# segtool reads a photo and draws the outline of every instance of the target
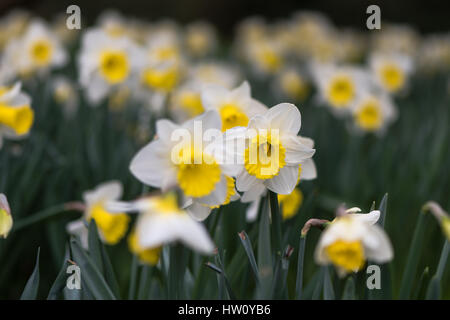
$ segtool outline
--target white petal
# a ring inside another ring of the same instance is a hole
[[[181,241],[194,250],[198,251],[204,254],[211,254],[214,252],[215,246],[210,237],[204,225],[192,219],[186,215],[182,220],[182,222],[180,218],[180,227],[182,231],[179,236],[180,236]]]
[[[9,204],[5,195],[1,193],[0,196],[0,209],[2,209],[6,211],[9,215],[11,214],[11,210]]]
[[[245,203],[250,202],[256,201],[256,200],[265,195],[267,190],[265,186],[262,182],[260,182],[247,191],[246,190],[241,198],[241,201]]]
[[[290,194],[294,189],[297,183],[298,177],[298,166],[286,166],[281,168],[279,174],[271,179],[264,180],[264,184],[267,188],[276,193],[281,194]]]
[[[252,222],[256,220],[258,213],[259,206],[261,201],[261,199],[260,197],[256,200],[250,203],[246,210],[246,219],[248,222]]]
[[[236,182],[236,188],[241,192],[249,190],[254,187],[258,183],[257,178],[247,173],[248,172],[244,169],[237,175]]]
[[[201,95],[202,104],[206,110],[218,109],[226,100],[226,98],[229,92],[227,89],[221,86],[215,85],[208,85],[203,88]]]
[[[278,129],[282,132],[290,133],[296,135],[300,131],[301,125],[301,117],[300,112],[295,105],[287,103],[281,103],[269,109],[265,115],[269,122],[272,129]]]
[[[119,199],[122,195],[123,191],[123,187],[120,181],[109,181],[98,185],[95,189],[91,191],[87,191],[83,193],[83,198],[85,202],[89,205],[96,202],[102,201],[115,200]]]
[[[315,149],[312,149],[302,143],[301,137],[289,134],[281,136],[281,142],[286,151],[285,154],[285,159],[286,163],[291,164],[298,164],[304,160],[312,157],[315,153]]]
[[[207,206],[201,204],[197,202],[193,202],[192,204],[186,207],[186,210],[191,217],[195,220],[198,221],[202,221],[206,219],[210,214],[211,213],[211,209]]]
[[[170,141],[172,134],[172,132],[178,128],[179,128],[179,126],[171,121],[167,119],[161,119],[156,122],[156,131],[158,138],[163,140],[164,141]]]
[[[317,178],[317,170],[314,161],[311,159],[306,159],[308,160],[304,160],[301,164],[301,167],[300,180],[311,180]]]
[[[363,239],[363,241],[367,258],[377,263],[384,263],[390,261],[393,257],[393,251],[391,243],[387,235],[383,229],[377,225],[372,225]]]
[[[222,174],[221,177],[220,181],[216,184],[215,188],[209,195],[196,199],[193,200],[195,201],[199,201],[199,202],[210,206],[214,206],[222,204],[225,201],[227,193],[227,181],[226,176]]]
[[[376,210],[375,210],[369,213],[365,214],[358,214],[356,213],[352,214],[352,218],[358,219],[365,222],[371,224],[369,225],[374,225],[379,220],[380,216],[380,211]]]

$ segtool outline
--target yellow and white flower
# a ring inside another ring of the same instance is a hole
[[[346,211],[345,215],[336,218],[326,227],[321,236],[315,251],[315,259],[318,264],[326,265],[331,263],[336,266],[339,275],[343,276],[348,273],[360,271],[368,259],[376,263],[384,263],[390,261],[393,257],[393,250],[389,239],[384,230],[376,224],[380,216],[380,212],[376,210],[367,214],[355,213],[362,211],[358,208],[353,208]]]
[[[230,89],[236,86],[241,76],[235,66],[221,62],[213,61],[209,61],[207,62],[201,62],[193,65],[189,67],[188,74],[188,79],[198,82],[200,85],[204,85],[213,84],[222,86]]]
[[[6,68],[9,69],[9,72],[3,71],[3,75],[8,79],[13,79],[16,75],[23,76],[27,76],[36,73],[46,73],[49,69],[62,66],[67,62],[67,55],[61,43],[57,37],[43,21],[39,20],[35,20],[30,23],[22,37],[10,42],[5,50],[5,54],[3,60],[2,70]]]
[[[349,112],[350,107],[357,97],[360,91],[364,90],[368,86],[369,78],[365,72],[355,67],[330,65],[319,65],[317,64],[312,66],[312,73],[316,84],[319,90],[319,100],[329,105],[336,114],[340,114]]]
[[[142,263],[151,265],[155,265],[158,263],[162,248],[161,246],[155,247],[150,247],[146,248],[141,246],[137,235],[137,231],[133,230],[128,237],[128,246],[131,252],[137,256]]]
[[[274,90],[277,95],[282,97],[291,99],[294,101],[301,101],[305,100],[308,95],[310,91],[310,85],[308,80],[304,74],[295,69],[295,67],[288,67],[280,71],[275,78],[274,83]]]
[[[4,194],[0,193],[0,237],[7,238],[8,235],[13,225],[13,221],[10,208],[6,197]]]
[[[136,243],[140,250],[158,250],[159,247],[172,242],[179,241],[192,249],[204,254],[212,254],[215,247],[205,227],[200,223],[192,219],[187,212],[178,206],[176,195],[172,192],[164,195],[145,198],[130,203],[122,202],[109,202],[108,209],[112,211],[120,211],[131,212],[135,211],[140,212],[136,224],[135,230],[137,239]],[[152,264],[156,259],[156,257],[152,257]]]
[[[86,233],[83,230],[85,221],[89,222],[91,219],[95,219],[101,238],[107,244],[113,245],[119,242],[127,232],[130,218],[126,213],[118,213],[109,211],[106,207],[109,202],[118,200],[122,196],[123,188],[120,182],[114,181],[111,181],[98,185],[94,190],[85,192],[82,196],[86,206],[83,219],[72,222],[68,225],[67,229],[72,233],[82,235]]]
[[[34,112],[31,106],[31,100],[29,96],[21,91],[21,85],[18,81],[14,86],[10,87],[0,86],[0,148],[3,141],[3,137],[10,138],[19,138],[27,135],[32,127],[34,120]]]
[[[224,131],[239,126],[246,127],[252,117],[264,113],[268,108],[261,103],[251,97],[251,90],[249,84],[245,81],[237,88],[230,90],[224,87],[212,85],[204,87],[201,95],[202,103],[206,111],[207,110],[215,110],[220,114],[222,121],[222,130]]]
[[[267,194],[267,188],[262,184],[258,184],[257,186],[243,193],[241,200],[244,204],[250,202],[250,204],[246,211],[246,217],[247,221],[251,222],[256,220],[261,199]],[[285,205],[282,209],[282,216],[285,220],[296,214],[303,200],[303,195],[299,188],[295,188],[290,194],[279,194],[278,197],[280,203],[284,203]],[[309,158],[302,161],[299,165],[299,170],[298,174],[297,185],[304,180],[314,180],[317,176],[317,170],[313,158]],[[310,148],[314,148],[314,142],[311,138],[299,137],[301,142],[306,146]]]
[[[68,78],[64,76],[56,76],[51,79],[51,85],[54,99],[57,103],[63,107],[63,111],[66,116],[70,117],[77,111],[79,99],[77,88],[76,84],[74,83]]]
[[[296,106],[288,103],[281,103],[269,109],[261,115],[253,117],[245,131],[245,136],[239,139],[245,139],[245,150],[238,150],[237,155],[241,157],[243,165],[236,179],[236,186],[239,191],[246,192],[250,190],[255,193],[260,190],[266,188],[278,194],[290,194],[297,184],[301,164],[312,157],[315,151],[302,137],[297,136],[301,126],[301,115]],[[230,129],[230,133],[241,130],[241,128]]]
[[[411,60],[407,55],[393,54],[387,54],[375,53],[370,58],[369,65],[375,77],[377,84],[390,93],[396,93],[405,89],[407,85],[409,75],[411,74],[413,65]]]
[[[397,111],[390,97],[386,93],[380,92],[368,91],[358,97],[352,107],[353,120],[354,124],[359,130],[367,132],[374,132],[383,133],[385,128],[397,118]]]
[[[220,130],[222,125],[219,114],[214,111],[209,111],[188,121],[181,125],[177,125],[169,120],[159,120],[156,124],[156,131],[157,139],[151,142],[137,153],[130,164],[130,169],[134,176],[142,182],[153,187],[161,188],[163,192],[178,186],[186,197],[185,206],[192,206],[198,204],[198,210],[188,210],[195,219],[202,220],[208,216],[212,208],[226,203],[231,197],[235,196],[234,181],[231,177],[235,175],[234,169],[229,166],[224,166],[222,160],[215,157],[216,153],[211,146],[216,142],[220,143],[219,136],[216,141],[208,141],[208,137],[204,133],[210,130],[220,135]]]
[[[215,48],[217,43],[216,34],[214,29],[212,25],[206,22],[196,22],[191,24],[186,27],[186,31],[184,37],[186,47],[191,55],[195,57],[202,57],[212,52]]]
[[[100,29],[91,29],[86,32],[82,39],[82,46],[78,61],[80,73],[80,84],[85,90],[87,97],[93,104],[97,104],[120,85],[132,83],[143,63],[143,55],[137,46],[126,37],[111,37],[107,33]]]

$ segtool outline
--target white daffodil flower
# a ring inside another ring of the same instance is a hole
[[[215,30],[213,26],[209,23],[200,21],[201,22],[195,22],[190,24],[186,27],[186,31],[184,35],[184,39],[185,45],[191,55],[195,57],[202,57],[212,52],[216,48],[217,44],[217,38]]]
[[[51,79],[51,84],[53,96],[54,100],[63,108],[64,115],[68,117],[72,117],[78,108],[79,98],[77,90],[77,85],[73,81],[68,78],[64,76],[56,76]]]
[[[2,71],[2,75],[7,79],[13,79],[16,75],[23,76],[27,76],[34,73],[45,73],[52,68],[61,66],[65,64],[67,60],[67,54],[58,38],[44,22],[40,20],[33,20],[29,25],[22,37],[14,40],[5,48],[5,54],[3,58]]]
[[[252,117],[264,113],[268,108],[261,103],[251,97],[251,90],[249,84],[245,81],[237,88],[230,90],[224,87],[213,85],[204,87],[201,96],[203,107],[207,110],[217,110],[221,117],[222,121],[222,130],[224,131],[239,126],[246,127]]]
[[[208,145],[221,141],[221,120],[218,113],[211,110],[180,125],[165,119],[157,121],[156,126],[157,139],[151,142],[137,153],[130,164],[130,169],[134,176],[145,184],[162,189],[163,192],[178,186],[186,198],[186,206],[198,204],[203,211],[193,210],[188,211],[196,219],[201,220],[206,219],[212,208],[230,201],[235,194],[234,179],[230,177],[236,174],[233,166],[225,166],[221,160],[215,157],[216,151]],[[206,132],[217,133],[216,141],[209,141]]]
[[[351,110],[353,117],[353,122],[356,128],[361,131],[383,133],[388,125],[396,119],[397,115],[397,110],[388,94],[379,90],[376,92],[372,90],[361,94],[360,95],[351,106]]]
[[[265,188],[279,194],[290,194],[297,184],[301,165],[316,152],[309,144],[313,141],[297,136],[301,126],[301,115],[296,106],[288,103],[281,103],[269,109],[261,115],[256,116],[251,119],[248,126],[244,131],[240,128],[230,129],[226,134],[231,134],[235,132],[245,132],[237,139],[244,139],[246,143],[239,143],[238,146],[245,146],[245,150],[239,150],[235,153],[243,163],[236,179],[236,186],[239,191],[244,192],[251,190],[258,194]],[[312,174],[309,167],[307,175]],[[307,167],[312,164],[307,162]]]
[[[0,149],[3,141],[3,137],[10,138],[19,138],[27,135],[32,127],[34,120],[34,112],[30,105],[31,104],[31,100],[29,96],[21,91],[21,85],[18,81],[14,86],[8,87],[0,86]]]
[[[80,74],[80,84],[86,91],[87,97],[91,103],[96,104],[98,103],[119,86],[132,83],[143,63],[143,55],[141,51],[131,40],[126,37],[112,37],[107,33],[100,29],[90,29],[83,35],[81,50],[78,59]]]
[[[130,221],[130,217],[124,213],[115,213],[109,212],[106,208],[106,204],[110,201],[116,201],[122,196],[123,188],[120,182],[116,181],[111,181],[99,185],[94,190],[90,191],[84,192],[83,197],[86,207],[83,218],[70,223],[67,229],[71,233],[81,235],[81,239],[83,240],[83,225],[84,221],[88,222],[93,218],[97,224],[101,239],[106,243],[111,245],[118,243],[125,234],[128,229],[128,225]]]
[[[162,196],[155,196],[142,199],[132,202],[109,202],[107,206],[108,210],[122,212],[140,212],[135,229],[138,247],[142,250],[152,249],[176,241],[180,241],[192,249],[204,254],[212,254],[215,247],[207,231],[203,225],[191,218],[189,214],[178,206],[176,196],[173,192]]]
[[[366,90],[369,84],[369,77],[367,73],[359,68],[347,66],[325,65],[315,64],[311,66],[312,75],[319,91],[318,100],[330,106],[332,111],[337,115],[348,113],[351,106],[362,90]]]
[[[7,199],[5,195],[0,193],[0,237],[7,238],[8,235],[13,225],[13,221],[10,208]]]
[[[250,203],[246,211],[246,217],[247,221],[251,222],[256,220],[261,199],[267,194],[267,187],[263,184],[259,184],[253,188],[249,190],[244,192],[241,198],[241,202],[246,203]],[[316,179],[317,175],[317,171],[315,163],[312,158],[308,158],[299,163],[299,170],[297,184],[304,180],[311,180]],[[301,142],[306,146],[312,149],[314,148],[314,142],[312,139],[304,137],[299,137]],[[289,196],[293,194],[291,193],[283,196]],[[294,188],[293,192],[299,189]],[[281,195],[279,195],[280,200]]]
[[[353,213],[362,211],[358,208],[354,208],[347,211],[345,215],[336,218],[326,227],[321,236],[315,251],[315,259],[318,264],[325,265],[332,263],[336,266],[339,275],[342,276],[350,272],[356,272],[360,270],[368,259],[376,263],[384,263],[390,261],[393,257],[393,250],[389,239],[384,230],[376,224],[380,216],[380,212],[376,210],[367,214]]]
[[[393,54],[373,53],[369,59],[369,65],[375,77],[377,84],[390,93],[396,93],[406,89],[408,81],[408,78],[412,71],[413,67],[412,61],[409,56],[398,54]]]
[[[214,84],[230,89],[236,86],[241,76],[239,72],[235,66],[221,62],[215,61],[210,61],[206,62],[201,62],[193,65],[189,67],[187,76],[190,81],[195,81],[202,85]]]

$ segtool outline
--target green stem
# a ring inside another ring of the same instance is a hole
[[[132,260],[131,271],[130,282],[128,294],[128,300],[133,300],[135,296],[136,290],[137,275],[138,269],[138,260],[137,256],[133,254]]]
[[[440,281],[442,278],[445,268],[450,250],[450,243],[447,239],[442,250],[438,266],[436,273],[436,275]]]
[[[278,195],[275,193],[269,190],[269,199],[271,212],[272,228],[272,234],[274,247],[274,251],[276,255],[277,256],[281,256],[281,215],[279,210]]]
[[[25,218],[21,219],[14,223],[13,229],[12,231],[14,232],[29,226],[35,223],[40,222],[47,219],[55,216],[61,213],[72,210],[72,208],[68,208],[65,204],[60,204],[43,210],[36,213]]]
[[[297,274],[296,285],[296,297],[298,300],[302,299],[303,283],[303,272],[304,256],[306,239],[306,235],[300,237],[298,256]]]

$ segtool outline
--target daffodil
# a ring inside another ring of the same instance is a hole
[[[250,222],[254,221],[257,217],[261,199],[267,194],[267,187],[262,184],[258,184],[257,186],[244,192],[241,198],[242,203],[250,203],[250,204],[246,211],[246,219]],[[300,206],[301,206],[303,199],[303,195],[299,188],[295,188],[290,194],[281,194],[277,196],[280,203],[285,203],[282,206],[282,216],[284,219],[288,219],[297,213]],[[299,164],[299,168],[297,182],[297,186],[301,181],[308,180],[314,180],[317,176],[317,170],[313,158],[307,158]],[[299,137],[300,141],[307,147],[314,148],[314,142],[311,138]]]
[[[4,64],[3,68],[8,68],[10,71],[7,78],[10,79],[17,75],[22,76],[27,76],[36,73],[42,74],[47,72],[52,68],[59,67],[65,64],[67,60],[67,55],[60,41],[56,36],[44,22],[40,20],[33,20],[28,26],[24,34],[19,38],[11,42],[5,50],[5,55],[3,59]]]
[[[393,257],[393,253],[392,246],[388,237],[382,228],[376,224],[380,216],[380,212],[376,210],[367,214],[355,213],[360,212],[360,208],[352,208],[343,215],[336,218],[330,223],[326,227],[321,236],[315,251],[315,259],[318,264],[326,265],[331,263],[336,266],[339,275],[342,276],[352,272],[356,272],[362,269],[367,259],[377,263],[384,263],[390,261]]]
[[[157,259],[157,250],[162,246],[171,242],[180,241],[190,248],[204,254],[212,254],[214,250],[214,245],[205,227],[200,223],[192,219],[187,212],[179,207],[175,193],[171,192],[160,196],[155,196],[144,198],[130,203],[110,201],[107,208],[112,211],[140,212],[136,223],[134,240],[139,252],[144,252],[141,250],[153,250],[151,253],[147,251],[147,257],[150,263],[154,264]]]
[[[349,112],[350,106],[354,103],[360,92],[368,86],[369,80],[367,73],[362,70],[355,67],[346,66],[324,65],[319,65],[317,64],[312,66],[312,71],[315,82],[319,90],[319,97],[321,101],[329,105],[334,112],[338,114]]]
[[[409,76],[412,71],[412,62],[409,56],[397,54],[385,54],[375,53],[370,58],[369,64],[377,82],[381,87],[391,93],[396,93],[405,89],[407,85]]]
[[[301,101],[305,100],[310,90],[310,85],[305,75],[291,67],[284,69],[276,76],[274,83],[275,92],[280,96],[284,98],[288,98],[294,101]]]
[[[30,97],[21,91],[21,85],[18,81],[13,87],[0,87],[0,146],[2,145],[3,137],[14,138],[22,137],[28,134],[34,122],[34,112],[30,105],[31,101]]]
[[[13,225],[13,221],[10,208],[6,197],[4,194],[0,194],[0,237],[6,238],[8,235]]]
[[[97,104],[120,85],[132,83],[137,77],[137,73],[142,65],[143,61],[143,57],[142,53],[136,45],[127,37],[112,37],[101,29],[91,29],[84,34],[82,40],[82,47],[78,59],[80,74],[80,81],[81,85],[85,90],[87,97],[93,104]]]
[[[214,28],[209,23],[203,22],[196,22],[191,24],[186,27],[186,31],[184,37],[186,47],[191,55],[195,57],[202,57],[213,51],[215,48],[217,40]]]
[[[208,146],[213,143],[204,133],[208,131],[220,134],[222,123],[218,113],[212,110],[179,125],[167,120],[159,120],[156,124],[156,139],[139,151],[132,160],[130,169],[134,176],[142,182],[153,187],[161,188],[163,192],[172,188],[178,187],[186,198],[186,206],[199,205],[197,210],[188,210],[195,219],[203,220],[208,216],[212,208],[224,204],[231,195],[235,193],[233,176],[235,172],[231,166],[224,166],[222,160],[216,157],[216,152]],[[221,137],[217,137],[217,141],[221,141]]]
[[[240,126],[245,127],[247,126],[251,118],[266,111],[267,107],[260,102],[251,97],[251,90],[249,85],[247,82],[243,82],[239,87],[229,90],[223,87],[213,85],[204,87],[201,95],[203,107],[207,110],[217,110],[221,117],[222,121],[222,130],[225,131],[232,128]]]
[[[230,89],[236,86],[241,76],[235,66],[221,62],[213,61],[208,61],[206,62],[201,62],[190,66],[188,72],[188,80],[197,82],[201,86],[212,84],[217,85]]]
[[[437,220],[441,227],[443,233],[449,242],[450,240],[450,215],[442,209],[442,207],[437,203],[433,201],[429,201],[423,206],[423,210],[426,211],[430,211],[434,216]]]
[[[78,107],[78,101],[79,99],[76,84],[72,82],[69,78],[62,76],[56,76],[51,79],[51,85],[54,99],[57,103],[63,107],[63,111],[66,116],[71,117],[76,111]]]
[[[361,131],[382,133],[386,127],[388,125],[395,120],[397,113],[396,109],[390,97],[386,93],[380,92],[370,92],[368,91],[357,98],[355,102],[351,107],[355,126]]]
[[[313,156],[315,150],[306,144],[304,138],[297,136],[301,126],[301,115],[296,106],[286,103],[281,103],[269,109],[264,113],[251,119],[246,129],[244,138],[240,137],[239,139],[245,139],[245,150],[236,152],[241,158],[243,165],[236,179],[236,186],[239,191],[245,192],[250,191],[257,194],[266,188],[278,194],[291,194],[298,181],[301,164]],[[241,130],[238,128],[230,130],[231,132]]]
[[[83,225],[84,221],[88,222],[92,219],[94,219],[97,225],[101,239],[108,244],[113,245],[119,242],[127,232],[130,218],[126,213],[120,212],[111,212],[107,210],[106,206],[109,202],[118,200],[122,195],[122,184],[116,181],[110,181],[99,185],[93,190],[87,191],[82,195],[86,206],[83,219],[72,222],[67,228],[70,232],[85,237],[85,233]]]
[[[147,248],[141,247],[136,230],[133,230],[128,237],[128,245],[131,252],[139,257],[139,260],[143,263],[151,265],[155,265],[158,263],[162,247],[160,246]]]

